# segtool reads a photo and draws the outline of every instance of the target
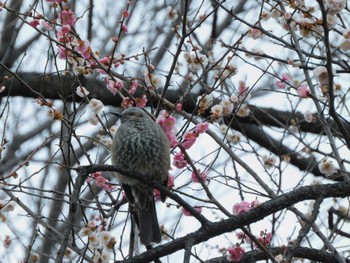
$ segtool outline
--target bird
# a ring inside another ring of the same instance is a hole
[[[130,107],[125,110],[120,114],[121,124],[114,135],[111,150],[111,161],[113,165],[121,167],[125,171],[142,176],[151,182],[155,182],[167,186],[168,176],[170,165],[170,143],[163,129],[155,122],[149,116],[142,108]],[[149,185],[131,177],[126,173],[122,173],[116,172],[115,174],[125,193],[127,199],[132,208],[136,210],[137,217],[135,220],[138,224],[141,243],[146,246],[153,242],[158,244],[161,240],[161,235],[156,210],[154,196],[154,189]],[[159,198],[164,202],[166,197],[163,192]]]

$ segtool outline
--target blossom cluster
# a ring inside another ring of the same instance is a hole
[[[171,148],[175,147],[178,143],[178,141],[175,135],[176,130],[175,129],[176,119],[172,116],[168,114],[164,109],[157,118],[156,121],[161,127],[165,133],[170,143],[170,148]]]
[[[243,201],[239,203],[234,204],[233,209],[233,214],[235,215],[239,215],[243,213],[248,212],[250,209],[258,207],[260,204],[261,203],[257,200],[255,200],[251,202]]]
[[[101,263],[110,262],[111,256],[114,252],[113,251],[116,241],[114,237],[107,231],[105,229],[106,222],[103,220],[102,224],[98,225],[92,220],[91,219],[81,230],[79,235],[88,237],[88,246],[93,252],[92,262]],[[101,220],[98,217],[97,220]]]
[[[104,178],[101,172],[96,172],[91,175],[93,176],[88,177],[86,181],[90,183],[93,179],[96,185],[97,186],[104,189],[105,191],[110,192],[114,190],[116,188],[112,185],[111,185],[108,179]]]
[[[206,110],[210,109],[212,119],[218,119],[224,116],[227,116],[233,113],[234,109],[237,116],[242,117],[248,117],[250,113],[250,109],[246,101],[250,97],[249,90],[244,81],[239,81],[238,89],[237,94],[233,94],[230,98],[224,98],[218,103],[214,104],[214,98],[212,94],[208,94],[201,96],[197,97],[198,113],[203,114]]]
[[[14,201],[10,201],[0,200],[0,220],[4,221],[6,220],[6,216],[5,218],[4,213],[7,213],[13,211],[15,207],[16,203]]]
[[[239,245],[238,244],[235,246],[230,246],[227,250],[228,254],[227,259],[229,262],[236,262],[241,260],[243,256],[244,252],[245,254],[245,249]]]

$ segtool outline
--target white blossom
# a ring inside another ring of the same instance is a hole
[[[99,113],[102,109],[104,106],[104,105],[100,100],[96,99],[91,99],[89,105],[93,111],[95,113]]]
[[[89,123],[94,126],[98,125],[99,121],[98,117],[96,116],[98,115],[92,112],[89,117],[88,120]]]
[[[321,85],[322,84],[328,84],[328,72],[326,67],[324,66],[320,66],[316,68],[313,71],[313,72],[315,76]]]
[[[249,116],[250,112],[249,106],[246,104],[241,104],[241,107],[240,105],[238,112],[237,110],[237,115],[240,117],[245,117]]]
[[[323,160],[318,166],[319,169],[321,173],[326,174],[324,175],[329,176],[337,172],[337,170],[335,166],[331,161],[327,160]]]
[[[327,7],[328,14],[333,15],[335,15],[342,11],[345,8],[346,4],[346,0],[326,0],[325,3],[326,9]]]
[[[84,87],[82,86],[78,86],[76,89],[76,94],[80,97],[84,98],[85,96],[89,95],[89,91]]]

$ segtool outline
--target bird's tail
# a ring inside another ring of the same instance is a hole
[[[140,240],[142,244],[147,245],[151,243],[152,242],[159,243],[161,240],[161,235],[157,217],[156,209],[154,199],[152,198],[149,202],[148,206],[144,209],[139,209],[139,224],[140,236]]]

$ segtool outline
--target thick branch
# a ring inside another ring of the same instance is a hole
[[[235,230],[258,221],[276,212],[280,211],[301,201],[308,200],[315,200],[319,198],[342,197],[350,196],[350,183],[337,183],[335,184],[328,184],[322,185],[301,187],[291,192],[276,197],[245,213],[238,216],[232,216],[231,218],[217,222],[213,222],[209,223],[206,221],[199,230],[155,248],[130,259],[122,261],[125,263],[128,262],[147,262],[160,257],[168,255],[185,248],[186,244],[186,240],[193,240],[193,245],[199,244],[212,238]],[[89,172],[102,171],[117,171],[118,167],[107,165],[101,165],[97,166],[87,166],[81,167]],[[136,175],[128,174],[132,177],[144,181],[145,179]]]

